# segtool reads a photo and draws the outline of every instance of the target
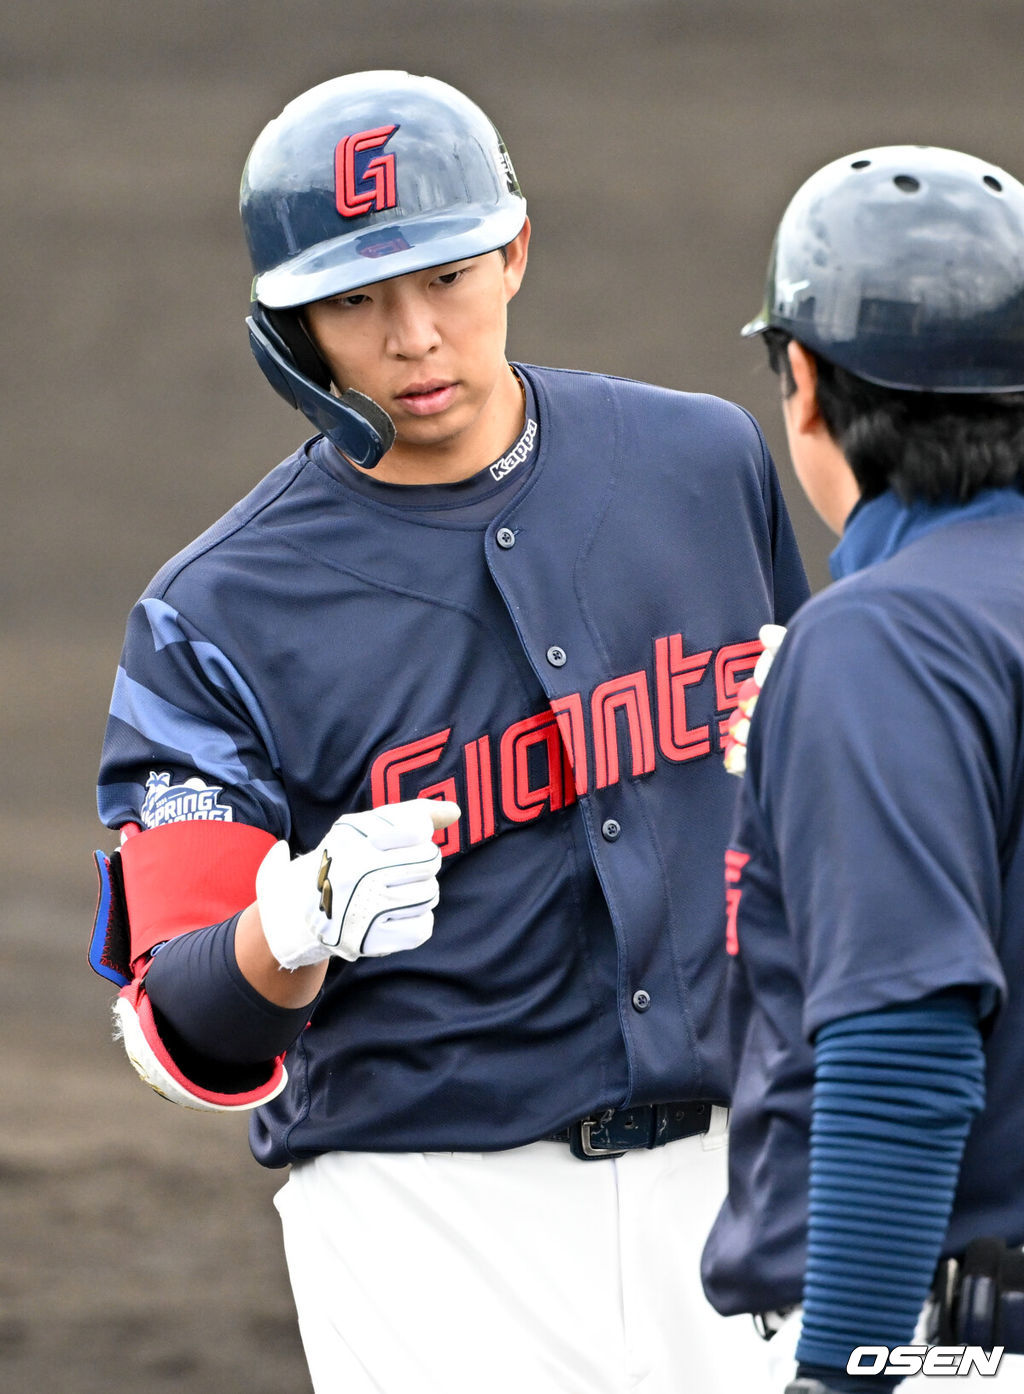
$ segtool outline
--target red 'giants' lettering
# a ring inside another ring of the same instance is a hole
[[[645,669],[600,682],[588,697],[576,692],[553,698],[548,709],[510,724],[502,733],[483,734],[463,745],[460,766],[446,778],[430,784],[410,787],[409,775],[438,763],[447,751],[451,726],[378,754],[371,769],[371,798],[374,806],[418,796],[449,799],[460,804],[464,818],[434,837],[445,856],[495,836],[498,812],[511,823],[525,823],[567,807],[593,787],[601,790],[625,777],[640,778],[654,771],[658,757],[677,764],[709,755],[713,747],[712,723],[690,724],[686,703],[712,668],[718,743],[723,741],[729,713],[737,704],[739,686],[754,666],[762,648],[756,639],[687,655],[680,633],[654,640],[654,706]]]

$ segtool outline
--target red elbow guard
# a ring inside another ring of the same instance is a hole
[[[222,922],[254,902],[256,873],[264,857],[277,840],[270,833],[245,824],[196,820],[168,824],[129,836],[120,849],[126,903],[130,927],[132,963],[155,946],[188,931]]]
[[[257,869],[276,839],[268,832],[246,825],[195,819],[145,831],[129,830],[120,848],[111,855],[95,853],[100,889],[89,963],[99,974],[123,986],[114,1007],[118,1033],[137,1072],[156,1092],[185,1107],[223,1111],[251,1109],[276,1096],[288,1082],[282,1055],[268,1064],[264,1081],[236,1092],[199,1085],[184,1073],[161,1040],[144,985],[148,957],[154,946],[194,930],[225,921],[254,901]]]
[[[200,1110],[232,1112],[249,1110],[268,1102],[284,1089],[288,1078],[282,1054],[268,1065],[266,1076],[258,1085],[234,1091],[203,1086],[191,1079],[179,1066],[160,1037],[143,981],[137,980],[123,988],[114,1005],[116,1032],[123,1041],[127,1055],[139,1076],[156,1092],[179,1106]]]
[[[264,857],[277,840],[269,832],[247,825],[207,820],[191,820],[129,833],[119,849],[109,857],[101,851],[94,855],[101,885],[89,961],[97,972],[115,982],[126,983],[135,975],[135,965],[157,945],[190,931],[224,921],[254,902],[256,873]]]

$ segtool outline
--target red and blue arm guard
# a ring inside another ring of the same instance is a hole
[[[117,1031],[136,1070],[158,1093],[183,1106],[206,1110],[250,1109],[273,1098],[287,1082],[282,1053],[266,1064],[265,1077],[253,1084],[251,1069],[233,1088],[229,1071],[216,1070],[216,1083],[197,1079],[195,1068],[185,1069],[164,1038],[144,985],[156,948],[196,930],[229,921],[254,900],[256,870],[276,839],[266,831],[242,824],[197,820],[173,823],[141,832],[134,824],[123,830],[121,846],[112,854],[95,852],[100,891],[88,960],[96,972],[121,987],[114,1009]]]

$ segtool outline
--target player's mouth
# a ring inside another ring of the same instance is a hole
[[[414,384],[397,396],[397,400],[411,414],[419,416],[427,416],[443,411],[453,403],[457,389],[457,384],[452,382],[431,381],[420,384]]]

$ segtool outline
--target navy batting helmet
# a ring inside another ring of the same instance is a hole
[[[812,351],[865,380],[893,389],[957,393],[994,393],[1024,390],[1024,185],[1003,170],[975,157],[942,148],[900,145],[860,151],[830,163],[808,179],[791,200],[778,227],[768,271],[765,302],[760,315],[742,330],[748,336],[779,328]]]
[[[505,146],[491,121],[469,98],[440,80],[384,69],[352,74],[321,83],[289,103],[258,137],[245,164],[239,207],[254,271],[248,327],[254,356],[273,387],[359,465],[372,468],[394,441],[393,425],[384,410],[359,393],[332,394],[329,370],[304,328],[299,307],[381,280],[495,250],[511,241],[525,225],[526,205]]]

